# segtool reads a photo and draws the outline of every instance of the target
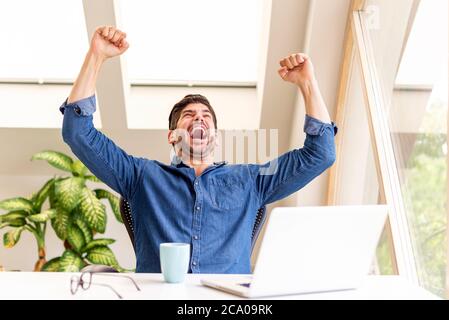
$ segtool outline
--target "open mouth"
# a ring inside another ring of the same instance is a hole
[[[204,140],[207,138],[206,129],[204,125],[198,124],[194,124],[190,130],[190,137],[194,140]]]

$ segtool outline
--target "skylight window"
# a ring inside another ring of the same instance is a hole
[[[124,1],[120,3],[124,31],[128,34],[130,48],[127,54],[128,75],[131,82],[142,81],[193,81],[232,82],[256,82],[261,25],[262,1],[258,0],[194,0],[190,1],[182,0],[161,1],[155,0],[146,1]]]
[[[0,80],[37,80],[41,81],[50,80],[58,80],[73,81],[77,75],[88,47],[88,42],[82,2],[81,0],[67,0],[61,1],[51,0],[28,1],[24,0],[0,1],[0,27],[2,31],[2,49],[0,53]]]
[[[448,31],[447,27],[448,15],[448,1],[442,0],[425,0],[420,2],[413,26],[404,53],[397,77],[396,83],[400,85],[433,85],[439,78],[442,68],[447,67],[443,70],[447,75],[448,43]]]

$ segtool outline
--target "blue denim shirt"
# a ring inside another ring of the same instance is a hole
[[[165,242],[182,242],[191,244],[191,255],[189,271],[193,273],[250,273],[251,235],[257,211],[260,207],[283,198],[297,191],[329,167],[335,161],[335,149],[334,136],[337,130],[334,124],[327,124],[306,115],[304,129],[307,134],[303,148],[288,152],[264,165],[253,164],[229,165],[223,162],[209,166],[199,177],[195,176],[194,169],[181,163],[168,165],[160,162],[130,155],[120,148],[110,139],[94,128],[92,113],[96,110],[95,95],[70,104],[64,103],[59,109],[64,115],[62,132],[63,138],[77,157],[101,180],[130,202],[134,224],[137,272],[160,272],[159,251],[159,244]],[[260,174],[273,164],[277,164],[277,170],[272,174]]]

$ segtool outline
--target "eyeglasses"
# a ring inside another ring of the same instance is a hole
[[[77,292],[79,288],[85,290],[89,289],[91,285],[96,285],[106,287],[110,289],[116,294],[118,298],[123,299],[122,295],[119,294],[111,285],[103,283],[93,282],[92,281],[93,274],[104,276],[108,276],[126,278],[130,280],[134,285],[138,291],[141,291],[140,287],[137,284],[134,279],[129,276],[123,274],[105,273],[97,273],[88,271],[90,272],[84,272],[79,276],[75,275],[71,277],[70,290],[73,296]]]

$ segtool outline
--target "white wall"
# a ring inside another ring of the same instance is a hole
[[[340,68],[343,57],[343,44],[344,40],[346,23],[349,7],[349,0],[330,1],[326,0],[316,0],[313,7],[310,33],[310,42],[305,44],[307,51],[313,62],[318,83],[325,102],[332,120],[335,121],[334,117],[335,111],[337,89],[339,84]],[[310,183],[304,188],[291,197],[286,201],[286,205],[309,206],[326,204],[327,190],[328,172],[325,172]],[[305,108],[302,95],[298,94],[295,107],[295,113],[293,119],[293,130],[291,131],[290,142],[291,149],[301,145],[306,137],[303,128],[305,112]]]
[[[167,129],[169,112],[175,103],[182,99],[185,95],[195,93],[203,94],[208,98],[217,114],[220,129],[248,129],[253,130],[258,128],[260,111],[256,99],[256,87],[179,87],[137,86],[129,88],[129,100],[127,106],[127,121],[129,129]],[[0,100],[2,104],[1,108],[2,112],[6,112],[6,116],[0,118],[0,128],[61,128],[62,122],[62,116],[58,109],[70,93],[71,85],[33,84],[0,84]],[[97,128],[101,128],[101,107],[100,102],[94,115],[94,124]],[[103,112],[114,112],[106,104]]]
[[[363,93],[362,86],[360,66],[357,62],[353,66],[350,77],[346,106],[345,107],[345,123],[341,125],[339,134],[343,135],[342,139],[341,148],[342,160],[337,173],[336,179],[340,182],[337,191],[336,204],[343,205],[372,204],[376,204],[378,199],[378,187],[376,171],[369,132],[368,120]]]
[[[0,119],[0,128],[61,128],[62,122],[62,116],[58,109],[60,105],[64,102],[70,92],[71,85],[51,85],[47,84],[43,85],[35,84],[6,84],[4,83],[0,85],[0,98],[1,104],[0,109],[3,115]],[[101,126],[100,112],[94,113],[94,123],[99,129]]]
[[[258,116],[260,112],[256,99],[256,88],[208,87],[131,87],[127,109],[128,121],[128,128],[133,129],[167,129],[168,125],[168,116],[172,107],[186,95],[197,93],[206,96],[216,112],[218,120],[218,127],[221,129],[229,129],[233,130],[240,129],[253,130],[258,128]]]

